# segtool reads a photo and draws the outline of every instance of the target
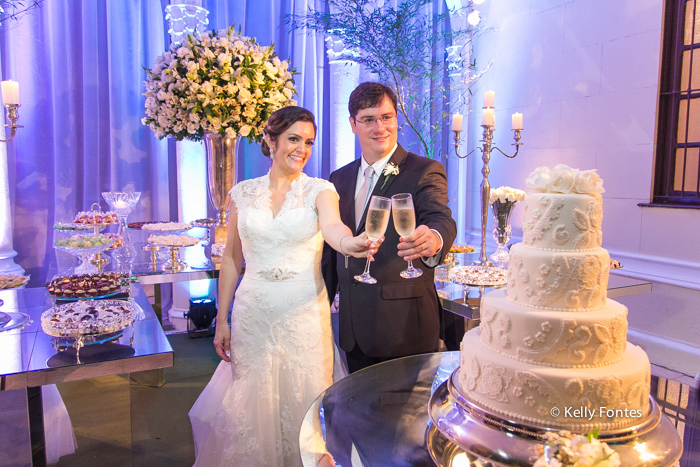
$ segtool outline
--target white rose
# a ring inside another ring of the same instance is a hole
[[[242,104],[244,104],[251,99],[252,95],[250,91],[248,89],[244,88],[239,88],[238,93],[238,101]]]
[[[542,166],[535,169],[525,181],[527,187],[532,190],[538,192],[546,192],[550,177],[550,168]]]
[[[492,189],[491,188],[490,193],[489,202],[490,204],[495,202],[498,198],[498,195],[496,191]]]
[[[579,171],[576,176],[573,191],[577,193],[588,194],[597,194],[605,192],[603,185],[603,181],[597,173],[595,169],[591,170]]]
[[[243,125],[242,125],[239,131],[240,135],[245,137],[249,135],[252,129],[253,128],[249,125],[245,124]]]
[[[548,189],[549,192],[560,193],[571,193],[574,185],[575,177],[577,170],[562,164],[558,164],[550,173],[550,177]]]

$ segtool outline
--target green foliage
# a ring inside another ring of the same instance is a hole
[[[379,5],[377,0],[326,0],[326,11],[310,11],[305,15],[288,16],[288,21],[294,29],[312,30],[342,40],[345,47],[358,53],[356,61],[372,73],[376,73],[380,81],[394,89],[398,97],[398,111],[404,116],[405,125],[416,134],[423,154],[429,157],[439,156],[443,142],[443,129],[449,116],[448,99],[469,99],[469,89],[475,81],[476,64],[468,61],[472,40],[483,31],[479,28],[451,29],[449,22],[449,11],[433,12],[434,0],[403,0],[395,9],[385,4]],[[448,96],[451,79],[447,69],[445,48],[450,45],[465,43],[457,61],[463,75],[457,77],[457,81],[467,84],[462,87],[462,96]]]

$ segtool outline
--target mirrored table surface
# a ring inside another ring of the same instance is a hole
[[[348,467],[357,466],[372,467],[415,466],[436,466],[427,450],[426,434],[429,427],[428,403],[432,391],[447,378],[459,364],[459,352],[443,352],[406,357],[378,364],[355,373],[337,382],[318,397],[307,413],[300,432],[300,449],[305,467],[315,467],[332,457],[337,466]],[[699,382],[690,377],[652,365],[651,393],[680,433],[684,444],[684,452],[679,467],[700,466],[700,417],[698,413],[700,401]]]
[[[109,342],[84,346],[80,351],[81,363],[77,360],[75,349],[69,346],[54,346],[55,340],[41,330],[41,314],[55,304],[44,288],[16,289],[1,292],[4,303],[0,310],[10,312],[14,309],[28,315],[32,322],[21,328],[0,332],[0,349],[5,356],[0,361],[0,383],[2,391],[109,375],[128,373],[171,366],[173,361],[172,349],[154,312],[140,284],[134,282],[131,286],[131,297],[143,311],[142,317]],[[39,306],[31,305],[36,303],[43,303]],[[13,299],[7,300],[8,294]]]

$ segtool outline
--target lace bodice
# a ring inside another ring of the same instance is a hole
[[[238,215],[238,225],[246,267],[246,274],[260,275],[264,279],[276,280],[269,275],[291,274],[298,278],[309,278],[314,266],[320,264],[323,240],[319,227],[316,199],[321,191],[329,189],[336,193],[334,185],[326,180],[308,177],[304,172],[293,182],[278,214],[272,217],[269,175],[241,182],[231,190],[231,197]]]

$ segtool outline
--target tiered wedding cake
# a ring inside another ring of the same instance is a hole
[[[481,326],[464,336],[461,346],[461,366],[457,376],[459,390],[471,401],[506,418],[535,425],[583,432],[596,428],[607,430],[627,427],[640,423],[649,414],[650,363],[643,349],[626,342],[627,307],[606,298],[610,255],[601,247],[602,183],[595,171],[580,171],[559,165],[551,171],[546,167],[538,168],[527,180],[527,187],[537,192],[526,197],[522,243],[511,247],[507,288],[485,294],[481,306]]]

